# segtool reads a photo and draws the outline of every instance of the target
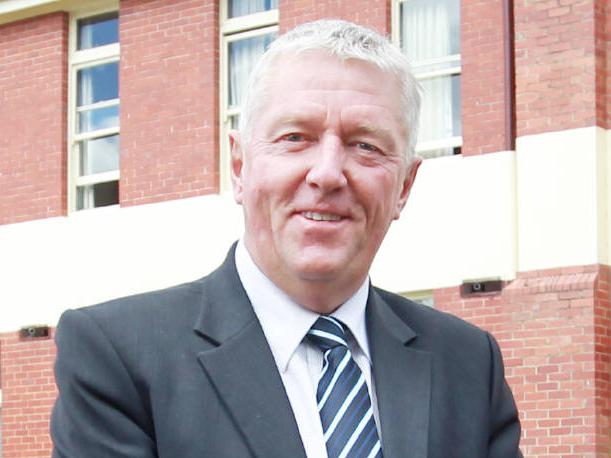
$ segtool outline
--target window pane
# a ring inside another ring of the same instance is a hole
[[[228,87],[229,100],[228,102],[229,108],[234,108],[239,106],[243,98],[248,78],[256,63],[267,48],[276,37],[276,33],[272,33],[235,41],[229,43],[229,67],[228,71],[229,79]]]
[[[77,201],[76,206],[78,211],[79,210],[116,204],[119,203],[119,181],[111,181],[113,182],[100,183],[87,186],[82,186],[77,188]]]
[[[453,136],[462,136],[461,107],[461,79],[460,75],[454,75],[451,77],[452,93],[452,98]]]
[[[78,131],[79,133],[115,127],[119,127],[119,105],[112,106],[78,112]]]
[[[238,129],[239,125],[239,115],[231,115],[233,116],[229,116],[229,124],[231,129]]]
[[[427,150],[418,152],[417,154],[424,159],[428,159],[452,155],[461,154],[461,147],[449,147],[445,148],[431,150]]]
[[[426,79],[420,81],[423,91],[423,95],[418,142],[426,141],[437,140],[461,135],[460,82],[460,75],[452,75],[454,76],[441,77]]]
[[[270,10],[278,8],[278,0],[228,0],[228,17],[231,18]]]
[[[401,46],[412,62],[416,64],[420,61],[442,58],[449,55],[460,53],[460,0],[405,0],[401,5],[400,11],[401,31]]]
[[[79,142],[79,172],[80,176],[111,171],[119,169],[119,135],[111,135],[113,136],[103,137],[91,140],[87,140]]]
[[[77,28],[77,50],[89,49],[118,42],[118,13],[107,14],[79,20]]]
[[[78,71],[77,76],[77,102],[78,106],[88,105],[102,101],[118,99],[118,62],[112,62],[106,64],[85,68]]]

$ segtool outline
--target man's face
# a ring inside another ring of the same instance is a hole
[[[398,218],[408,196],[420,160],[414,160],[409,168],[404,157],[406,143],[399,85],[395,78],[362,61],[343,61],[319,51],[309,51],[294,57],[278,57],[265,84],[265,97],[255,115],[249,138],[241,139],[237,133],[232,134],[232,169],[235,198],[244,208],[246,230],[245,243],[256,264],[278,286],[303,305],[314,310],[320,308],[308,298],[318,291],[331,290],[333,296],[326,308],[335,308],[350,296],[366,278],[371,264],[392,220]]]

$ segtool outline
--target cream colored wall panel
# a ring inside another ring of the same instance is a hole
[[[119,8],[119,0],[13,0],[0,0],[0,24],[4,24],[59,11],[64,11],[72,13],[82,11],[94,11],[100,8]]]
[[[592,127],[523,137],[517,139],[517,194],[519,251],[518,256],[518,271],[524,271],[578,265],[592,264],[598,262],[599,233],[600,229],[598,204],[599,180],[597,170],[599,163],[598,145],[601,139],[599,129]]]
[[[394,291],[410,291],[457,285],[468,279],[495,278],[510,279],[515,277],[516,251],[514,152],[500,152],[486,155],[467,157],[457,156],[441,158],[425,161],[421,167],[411,196],[401,218],[393,224],[373,266],[372,277],[374,283]]]
[[[201,277],[221,263],[230,244],[241,236],[243,225],[240,209],[228,194],[221,196],[208,196],[126,208],[108,207],[76,213],[67,218],[54,218],[4,226],[0,226],[0,250],[2,257],[0,276],[3,285],[0,289],[0,331],[11,331],[30,324],[55,324],[62,311],[68,308],[79,307],[122,296],[169,286]]]

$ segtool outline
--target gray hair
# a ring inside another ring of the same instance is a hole
[[[416,142],[421,101],[420,86],[414,77],[408,60],[398,47],[394,45],[386,38],[374,31],[347,21],[327,19],[306,23],[291,30],[274,41],[256,65],[250,76],[240,118],[239,129],[244,137],[249,137],[254,117],[261,102],[265,79],[268,75],[276,58],[281,55],[289,53],[293,55],[310,50],[322,50],[343,60],[354,59],[367,62],[398,79],[401,89],[407,140],[406,159],[413,157]]]

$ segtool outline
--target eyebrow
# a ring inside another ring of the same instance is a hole
[[[272,118],[269,124],[269,128],[266,134],[269,135],[275,135],[278,131],[288,127],[307,128],[318,126],[323,124],[326,117],[326,111],[322,110],[296,110],[282,113]]]
[[[292,124],[311,124],[326,119],[326,110],[322,109],[318,110],[314,109],[300,110],[296,110],[284,113],[279,115],[273,119],[273,122],[283,125]]]
[[[368,134],[386,136],[391,136],[391,130],[385,127],[377,127],[369,124],[361,123],[356,126],[349,129],[349,131],[359,134]]]

